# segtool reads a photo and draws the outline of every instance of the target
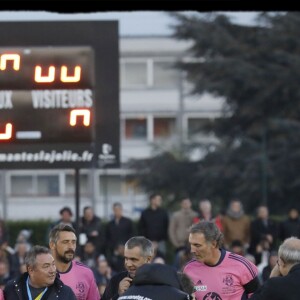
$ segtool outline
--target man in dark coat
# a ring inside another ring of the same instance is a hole
[[[5,299],[14,300],[21,300],[19,299],[28,300],[32,299],[49,300],[76,300],[75,295],[70,287],[64,284],[58,277],[56,270],[55,262],[47,247],[39,246],[34,246],[29,251],[25,258],[25,262],[28,272],[23,273],[19,278],[11,280],[7,283],[4,289],[4,295]]]
[[[252,295],[249,299],[256,300],[300,300],[300,291],[299,287],[300,277],[300,239],[294,237],[290,237],[284,241],[282,245],[279,247],[278,256],[279,257],[277,265],[273,269],[268,280],[256,291]]]
[[[161,254],[161,256],[166,256],[166,243],[168,239],[169,216],[167,210],[162,207],[162,199],[161,195],[155,193],[149,196],[150,205],[142,212],[139,220],[137,226],[138,231],[139,235],[144,236],[153,242],[157,252]]]
[[[116,248],[121,244],[125,244],[128,239],[134,236],[134,227],[133,222],[130,218],[123,216],[123,208],[121,202],[115,202],[113,205],[113,217],[106,225],[106,242],[105,244],[107,256],[110,260],[113,255]]]
[[[118,298],[118,300],[135,300],[139,297],[143,299],[160,300],[164,299],[181,300],[185,300],[191,299],[189,295],[181,290],[181,286],[180,281],[178,275],[176,271],[173,267],[169,265],[152,263],[153,264],[146,264],[142,266],[137,270],[136,275],[131,286],[123,295]]]
[[[126,270],[118,273],[112,277],[105,290],[100,300],[116,300],[128,289],[132,282],[132,280],[135,276],[137,269],[141,266],[145,264],[149,264],[152,260],[154,252],[153,245],[151,241],[142,236],[134,236],[127,241],[125,245],[124,252],[124,263]]]

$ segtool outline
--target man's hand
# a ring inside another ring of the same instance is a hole
[[[272,277],[276,277],[281,276],[283,275],[280,273],[278,264],[276,264],[272,270],[270,274],[270,278]]]
[[[128,277],[126,277],[122,279],[119,284],[118,294],[121,295],[129,288],[132,281],[132,278]]]

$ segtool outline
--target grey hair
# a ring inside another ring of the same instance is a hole
[[[27,253],[24,260],[25,263],[27,268],[30,267],[35,267],[36,263],[36,259],[38,255],[45,254],[50,254],[50,249],[44,246],[36,245],[32,247]]]
[[[224,238],[223,234],[214,222],[210,221],[201,221],[197,223],[193,225],[192,225],[189,231],[190,234],[201,233],[204,235],[206,241],[211,243],[215,241],[217,242],[217,245],[220,249],[223,245]]]
[[[299,239],[296,237],[290,237],[286,239],[285,239],[283,243],[280,246],[278,251],[278,255],[285,263],[290,264],[300,263],[300,239]]]
[[[148,239],[143,236],[135,236],[131,238],[125,243],[125,248],[130,249],[134,249],[132,248],[138,247],[141,249],[141,253],[143,257],[153,256],[154,252],[154,247],[152,242]]]
[[[75,229],[72,226],[64,224],[59,224],[52,228],[52,229],[49,234],[49,242],[51,242],[56,243],[58,240],[60,232],[66,231],[68,232],[72,232],[76,235]]]

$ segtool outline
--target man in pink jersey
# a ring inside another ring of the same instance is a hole
[[[57,270],[63,283],[71,287],[78,300],[100,300],[100,294],[92,270],[87,266],[78,261],[74,260],[77,239],[74,228],[71,226],[63,224],[59,224],[52,229],[49,235],[49,244],[53,257],[54,257]]]
[[[241,300],[248,299],[250,295],[259,287],[258,270],[256,266],[244,257],[222,249],[223,239],[223,235],[214,222],[206,221],[202,221],[190,227],[189,236],[189,241],[191,248],[191,252],[195,258],[187,263],[182,271],[187,274],[192,280],[194,284],[195,295],[197,300]]]

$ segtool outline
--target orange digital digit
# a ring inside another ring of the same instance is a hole
[[[48,75],[42,76],[42,67],[40,66],[36,66],[35,69],[34,80],[39,83],[42,83],[53,82],[55,78],[55,68],[54,66],[50,66],[48,69]]]
[[[60,77],[62,82],[79,82],[81,77],[81,68],[80,66],[76,66],[74,70],[74,75],[72,76],[68,76],[68,67],[66,66],[62,66],[61,69],[61,75]]]
[[[70,125],[72,126],[76,126],[77,124],[77,118],[79,117],[83,117],[83,125],[86,126],[90,126],[90,110],[88,109],[73,109],[70,113]]]
[[[4,133],[0,133],[0,140],[7,140],[11,139],[12,135],[12,125],[11,123],[7,123],[5,127],[5,131]]]
[[[0,60],[0,69],[1,71],[6,70],[7,62],[7,61],[12,60],[13,62],[13,69],[17,71],[20,69],[20,55],[16,54],[2,54]]]

